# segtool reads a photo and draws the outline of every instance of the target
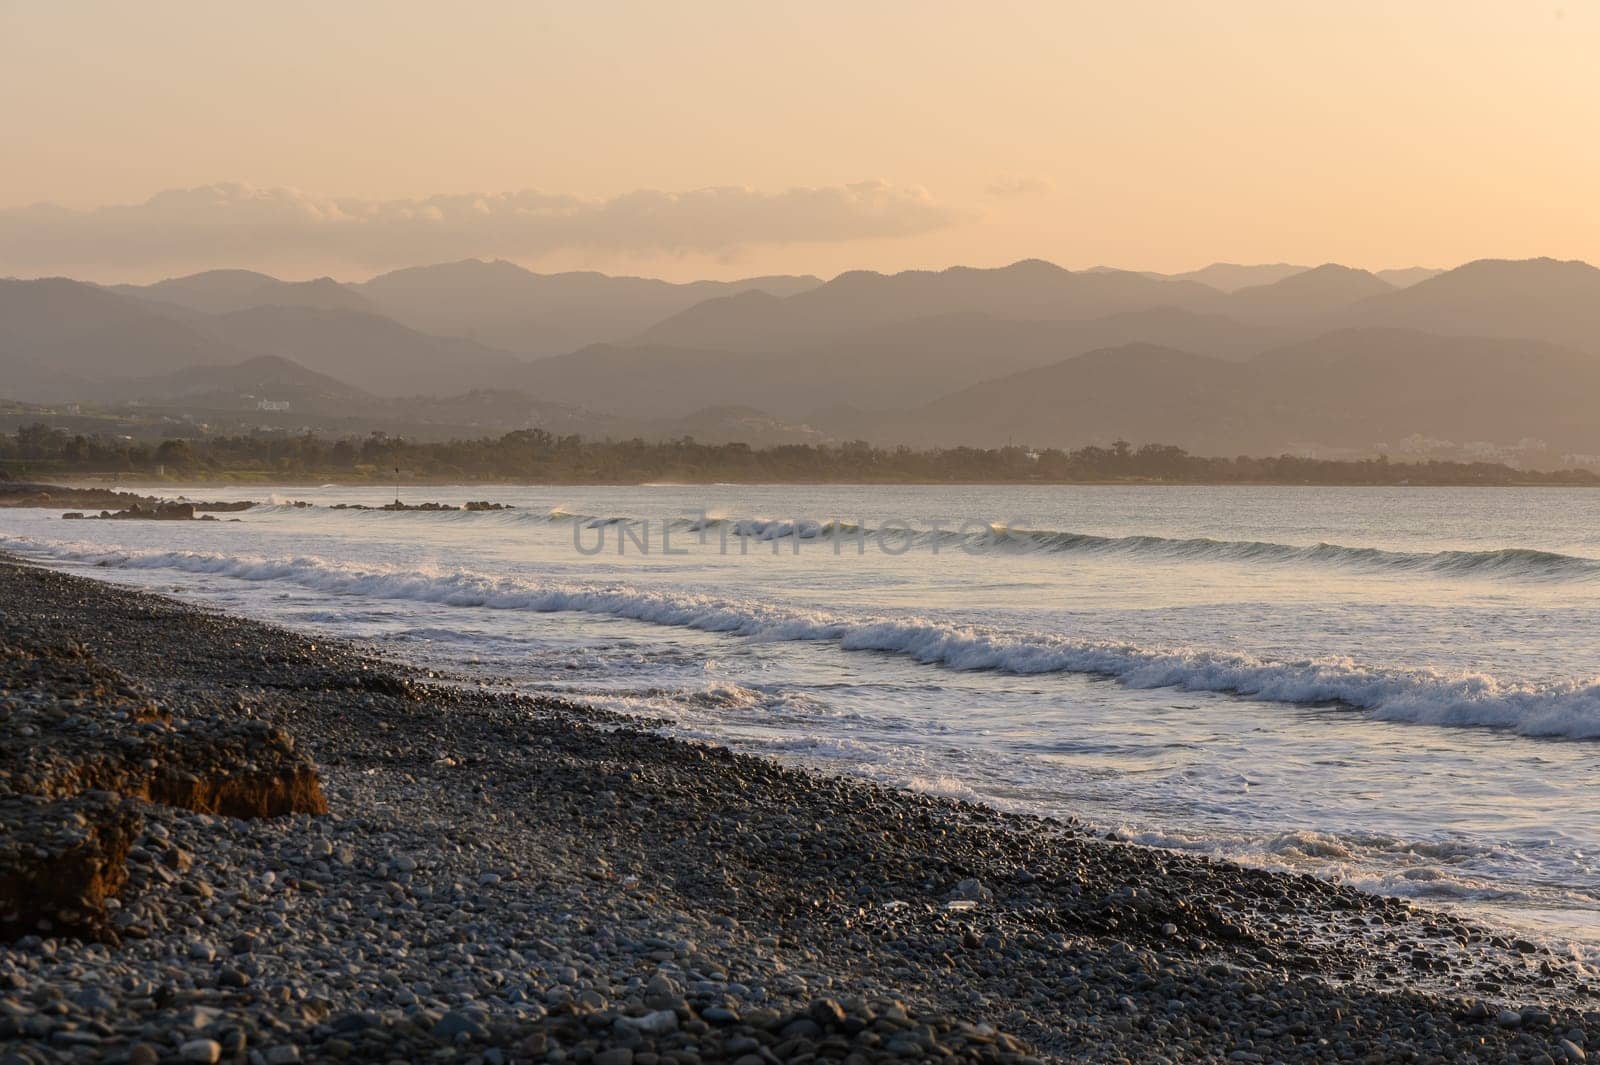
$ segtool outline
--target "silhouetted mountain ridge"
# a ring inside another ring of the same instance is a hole
[[[635,338],[635,342],[707,349],[780,351],[813,344],[841,333],[957,311],[980,312],[1004,319],[1073,320],[1160,307],[1200,311],[1221,311],[1227,298],[1212,288],[1192,282],[1156,280],[1129,271],[1069,271],[1041,260],[1024,260],[1005,267],[986,269],[954,267],[941,271],[909,271],[893,274],[851,270],[813,289],[775,300],[721,299],[660,322]]]
[[[1231,294],[1227,310],[1235,316],[1247,321],[1277,323],[1312,322],[1375,295],[1394,292],[1394,287],[1369,272],[1330,263],[1291,275],[1271,284],[1243,288]]]
[[[1370,449],[1412,437],[1436,438],[1461,444],[1539,439],[1563,449],[1600,453],[1600,427],[1591,414],[1600,393],[1600,360],[1588,353],[1543,342],[1486,337],[1448,337],[1405,329],[1356,327],[1264,353],[1248,362],[1230,362],[1142,343],[1104,349],[973,386],[917,408],[870,419],[874,439],[886,442],[994,445],[1011,442],[1042,446],[1078,446],[1117,437],[1168,442],[1206,453],[1269,453],[1308,448]]]
[[[818,278],[773,276],[727,282],[701,281],[678,284],[649,278],[619,277],[584,271],[541,275],[505,261],[468,260],[389,272],[355,287],[385,313],[412,328],[440,335],[466,337],[525,356],[566,353],[591,344],[622,340],[662,319],[710,298],[754,290],[789,296],[821,283]]]
[[[208,314],[217,314],[263,306],[303,306],[374,313],[376,309],[355,291],[328,277],[301,282],[288,282],[249,270],[213,270],[143,286],[123,285],[113,286],[114,291],[140,299]]]
[[[1544,258],[1528,260],[1477,260],[1393,293],[1376,296],[1350,308],[1341,317],[1341,324],[1398,326],[1445,334],[1527,338],[1543,340],[1600,354],[1600,270],[1584,262]]]
[[[1600,362],[1600,271],[1583,262],[1479,260],[1400,288],[1371,272],[1326,264],[1227,292],[1199,282],[1114,270],[1070,271],[1037,259],[993,269],[844,273],[828,282],[781,277],[683,284],[579,272],[541,276],[509,263],[470,261],[397,271],[355,287],[331,281],[286,282],[249,271],[212,271],[144,286],[107,288],[59,278],[0,282],[0,393],[21,400],[136,398],[144,388],[178,401],[197,395],[249,397],[266,385],[308,397],[369,396],[372,409],[424,413],[418,395],[487,397],[471,402],[515,410],[520,400],[491,398],[516,392],[601,426],[671,423],[711,409],[705,424],[804,434],[817,415],[834,432],[901,433],[910,443],[994,442],[1013,437],[1077,445],[1106,432],[1233,451],[1296,446],[1365,447],[1416,434],[1489,441],[1534,437],[1600,453],[1588,412],[1599,399],[1594,369]],[[481,340],[415,328],[386,312],[453,316],[516,336],[607,333],[649,319],[628,336],[531,361]],[[1213,267],[1219,284],[1290,267]]]

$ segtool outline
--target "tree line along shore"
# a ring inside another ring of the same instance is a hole
[[[1084,483],[1481,486],[1600,485],[1600,475],[1588,469],[1526,470],[1495,462],[1399,461],[1388,458],[1321,459],[1292,456],[1197,456],[1170,444],[1121,442],[1072,449],[878,447],[863,441],[754,447],[743,443],[704,443],[687,438],[669,441],[597,440],[528,428],[495,437],[428,442],[378,433],[354,438],[269,434],[166,439],[158,442],[62,432],[40,423],[0,436],[0,480],[100,477],[198,482],[222,479],[265,483],[311,477],[338,483],[388,483],[399,475],[412,482],[615,484],[668,481],[687,483]]]

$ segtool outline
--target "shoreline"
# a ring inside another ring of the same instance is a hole
[[[961,479],[809,480],[582,480],[527,481],[494,478],[477,480],[447,477],[407,479],[408,488],[460,487],[465,488],[517,487],[561,489],[566,488],[672,487],[695,488],[730,487],[802,488],[807,487],[1037,487],[1269,488],[1452,489],[1587,489],[1600,491],[1600,484],[1581,480],[1563,481],[1536,480],[1481,483],[1434,481],[1352,481],[1113,479],[1109,480],[1051,480]],[[329,485],[341,488],[369,488],[392,491],[394,480],[321,478],[290,485],[267,475],[209,480],[113,480],[111,474],[51,474],[65,487],[99,490],[105,489],[157,493],[171,487],[211,490],[223,489],[276,488],[315,490]]]
[[[319,772],[329,812],[240,820],[138,801],[146,825],[129,858],[129,880],[110,916],[120,947],[28,939],[0,948],[0,1048],[43,1060],[126,1061],[137,1044],[164,1060],[197,1040],[277,1065],[300,1059],[408,1060],[446,1050],[460,1060],[603,1060],[608,1065],[662,1061],[876,1057],[1086,1061],[1567,1060],[1600,1037],[1600,991],[1576,964],[1456,916],[1322,881],[1101,839],[1079,826],[787,767],[767,759],[656,735],[639,722],[557,699],[474,690],[330,641],[0,557],[0,638],[8,647],[73,645],[178,718],[263,723],[288,735]],[[38,702],[13,676],[0,732]]]

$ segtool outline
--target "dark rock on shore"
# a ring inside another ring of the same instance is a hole
[[[193,502],[186,500],[168,500],[109,489],[90,489],[35,483],[0,482],[0,507],[43,508],[66,506],[84,508],[63,513],[62,518],[70,520],[87,520],[86,510],[99,510],[98,519],[135,520],[195,520],[197,516],[244,511],[258,504],[252,501]]]
[[[123,509],[143,505],[152,505],[157,500],[132,493],[108,489],[84,489],[48,484],[16,482],[0,482],[0,507],[34,507],[38,508],[68,506],[90,509]]]

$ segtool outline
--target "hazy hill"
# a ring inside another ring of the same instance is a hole
[[[594,345],[568,355],[534,360],[512,368],[496,377],[496,387],[529,393],[552,402],[595,407],[623,417],[676,417],[712,403],[740,404],[768,395],[769,378],[744,373],[740,361],[723,352],[660,346],[638,347]]]
[[[1413,433],[1463,444],[1478,441],[1510,443],[1525,437],[1546,440],[1559,449],[1600,452],[1600,423],[1591,414],[1600,400],[1600,361],[1588,354],[1537,341],[1448,337],[1398,329],[1351,329],[1265,353],[1247,363],[1228,362],[1159,346],[1131,345],[1098,351],[981,383],[898,414],[863,420],[855,428],[881,442],[993,445],[1074,446],[1116,438],[1163,441],[1210,453],[1271,453],[1311,446],[1369,449],[1395,445]]]
[[[446,336],[464,337],[523,355],[557,354],[630,336],[662,319],[710,298],[755,290],[786,297],[821,283],[810,276],[760,277],[731,282],[702,281],[678,284],[654,279],[610,276],[592,272],[538,274],[506,261],[468,261],[411,268],[384,274],[355,288],[377,308],[414,329]]]
[[[581,406],[536,398],[526,392],[498,389],[480,390],[444,398],[420,397],[383,401],[381,406],[367,408],[387,420],[383,424],[424,436],[471,433],[497,434],[517,429],[536,427],[556,435],[579,434],[587,438],[669,440],[689,436],[705,443],[744,442],[756,445],[820,441],[824,435],[811,427],[796,424],[755,409],[732,406],[696,407],[679,416],[665,417],[654,414],[627,418]]]
[[[262,354],[292,360],[304,368],[383,395],[457,392],[515,363],[511,356],[467,341],[426,336],[377,314],[335,307],[282,304],[257,305],[220,314],[189,308],[175,315],[176,303],[149,300],[147,288],[138,296],[64,279],[0,282],[0,361],[0,367],[34,364],[24,380],[20,367],[13,372],[21,399],[82,399],[100,395],[110,383],[240,364]],[[220,307],[250,291],[305,294],[339,287],[328,281],[292,285],[244,271],[216,271],[149,287],[169,295],[180,291],[202,303],[202,295]]]
[[[869,337],[860,343],[760,357],[734,352],[655,345],[597,345],[566,356],[536,360],[516,368],[503,378],[503,384],[557,401],[601,408],[629,418],[680,418],[708,406],[754,408],[783,418],[804,419],[814,411],[847,402],[874,409],[927,401],[959,386],[1060,356],[1061,348],[1042,354],[999,348],[994,355],[977,355],[967,349],[921,349],[909,363],[899,342],[887,339],[885,350],[875,350]]]
[[[587,436],[606,435],[616,422],[612,416],[573,405],[546,401],[521,392],[501,389],[476,389],[459,395],[407,397],[386,401],[383,409],[389,421],[389,431],[411,432],[436,437],[441,433],[460,435],[471,433],[496,434],[519,429],[538,428],[557,435],[581,434]]]
[[[1311,268],[1305,266],[1283,263],[1250,265],[1218,262],[1196,270],[1163,276],[1173,280],[1185,280],[1201,283],[1224,292],[1233,292],[1244,288],[1272,284]]]
[[[1330,313],[1350,306],[1375,295],[1393,292],[1394,287],[1371,273],[1334,264],[1326,264],[1315,268],[1296,273],[1270,284],[1242,288],[1232,293],[1228,302],[1228,312],[1245,321],[1282,324],[1315,321]]]
[[[1396,326],[1445,334],[1532,338],[1600,354],[1600,270],[1583,262],[1543,258],[1528,260],[1478,260],[1395,292],[1375,297],[1349,309],[1342,317],[1344,324]]]
[[[1154,308],[1080,320],[1052,321],[1006,319],[979,312],[955,312],[857,330],[781,356],[806,363],[821,376],[845,378],[865,371],[894,377],[893,389],[917,391],[959,378],[963,384],[998,375],[1004,366],[1022,370],[1099,348],[1142,342],[1186,349],[1224,359],[1243,360],[1299,336],[1294,331],[1243,324],[1225,316],[1168,308]],[[856,396],[850,401],[866,405],[868,397]],[[886,398],[892,402],[896,393],[890,390]]]
[[[1261,264],[1241,264],[1218,262],[1196,270],[1171,274],[1145,272],[1146,277],[1194,281],[1225,292],[1232,292],[1245,288],[1271,284],[1313,268],[1287,263]],[[1405,287],[1443,272],[1438,269],[1419,267],[1407,267],[1374,271],[1374,276],[1396,287]],[[1096,271],[1110,268],[1098,267]]]
[[[1409,267],[1378,270],[1374,275],[1397,288],[1405,288],[1443,273],[1442,269],[1422,267]]]
[[[350,311],[305,307],[266,306],[208,317],[193,324],[221,344],[243,347],[289,359],[377,395],[397,396],[421,393],[448,394],[489,382],[517,361],[510,356],[467,340],[443,338],[420,333],[382,316]]]
[[[0,346],[0,400],[17,401],[49,404],[87,399],[95,394],[95,386],[83,378],[14,356]]]
[[[1286,340],[1285,331],[1242,325],[1227,318],[1167,308],[1118,314],[1085,321],[1017,321],[977,312],[956,312],[857,330],[787,351],[724,351],[656,345],[599,345],[569,355],[536,360],[510,369],[501,383],[553,399],[632,415],[678,417],[710,402],[753,407],[789,418],[808,418],[815,412],[845,404],[868,410],[898,408],[928,401],[982,380],[1053,362],[1097,348],[1139,341],[1191,346],[1203,354],[1243,360]],[[753,294],[733,298],[741,302],[773,299]]]
[[[871,439],[917,445],[941,444],[1063,446],[1115,439],[1170,442],[1197,449],[1214,448],[1239,436],[1252,418],[1247,368],[1241,365],[1156,345],[1134,344],[1087,353],[1056,363],[974,385],[909,412],[879,419]]]
[[[1543,342],[1491,337],[1448,337],[1405,329],[1370,328],[1342,330],[1262,355],[1254,363],[1262,417],[1295,439],[1354,446],[1397,440],[1414,433],[1461,442],[1480,440],[1511,442],[1523,437],[1547,440],[1569,449],[1600,450],[1600,421],[1593,412],[1600,403],[1600,360],[1588,353]]]
[[[763,411],[746,407],[721,405],[699,409],[677,418],[640,420],[616,425],[611,432],[614,437],[637,436],[649,440],[671,440],[689,437],[706,444],[742,442],[758,447],[792,444],[815,444],[825,442],[828,435],[811,426],[775,417]]]
[[[91,285],[65,279],[44,279],[30,281],[0,280],[0,377],[21,380],[21,365],[31,364],[30,378],[65,381],[75,378],[96,382],[148,376],[184,368],[244,361],[256,352],[205,336],[193,329],[128,297]],[[48,397],[40,395],[21,398],[75,398],[70,395]]]
[[[133,399],[170,401],[187,398],[208,397],[214,400],[225,399],[232,406],[250,406],[260,399],[291,402],[293,409],[346,407],[372,401],[370,395],[339,380],[310,370],[291,360],[275,356],[260,356],[237,364],[222,366],[193,367],[173,373],[129,381],[118,386],[119,396]]]
[[[698,431],[718,439],[744,429],[765,439],[805,439],[820,419],[832,432],[892,442],[1081,444],[1111,434],[1229,452],[1275,450],[1302,444],[1366,448],[1420,434],[1464,442],[1544,438],[1574,450],[1599,452],[1600,272],[1584,263],[1483,260],[1397,288],[1378,275],[1330,264],[1225,293],[1205,284],[1110,270],[1072,272],[1035,260],[1000,268],[845,274],[823,285],[801,277],[683,285],[586,273],[538,275],[506,263],[467,262],[395,272],[353,290],[326,280],[291,284],[246,271],[214,271],[133,289],[112,289],[61,279],[0,282],[0,396],[46,401],[116,397],[214,403],[278,390],[300,410],[319,402],[333,413],[443,425],[521,425],[545,416],[583,432]],[[426,332],[362,307],[385,306],[443,324],[479,322],[510,337],[614,330],[657,307],[673,308],[629,341],[579,346],[568,353],[529,361],[471,338]],[[1226,267],[1208,268],[1219,285],[1288,266]]]
[[[143,286],[124,285],[114,286],[114,291],[137,298],[209,314],[217,314],[263,306],[296,306],[371,312],[375,309],[358,293],[328,277],[302,282],[286,282],[258,272],[233,269],[209,271]]]
[[[955,312],[976,312],[1004,319],[1075,320],[1164,306],[1203,312],[1221,310],[1227,298],[1212,288],[1192,282],[1159,280],[1126,271],[1068,271],[1044,261],[1028,260],[997,269],[953,268],[939,272],[911,271],[890,275],[861,271],[845,273],[823,285],[786,298],[752,294],[715,300],[663,321],[640,335],[637,342],[706,349],[772,351],[806,346],[851,331]]]

